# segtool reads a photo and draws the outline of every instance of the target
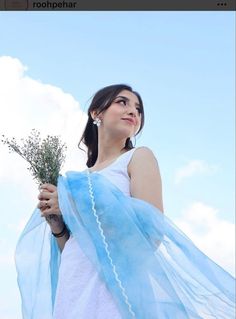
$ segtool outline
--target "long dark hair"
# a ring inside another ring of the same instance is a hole
[[[80,145],[82,141],[88,148],[87,153],[88,159],[86,163],[87,167],[92,167],[95,163],[97,159],[98,153],[98,130],[97,125],[93,125],[93,119],[89,113],[96,110],[98,115],[105,110],[109,108],[113,101],[120,92],[124,90],[127,90],[131,92],[136,95],[139,101],[140,106],[141,110],[141,124],[139,129],[135,136],[140,133],[144,125],[144,112],[143,103],[140,95],[132,89],[129,85],[123,84],[119,84],[115,85],[111,85],[103,88],[96,93],[95,94],[88,109],[88,120],[84,131],[78,145],[81,150]],[[131,139],[127,137],[125,145],[123,149],[129,150],[134,148]]]

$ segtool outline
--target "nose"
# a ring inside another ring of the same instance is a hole
[[[138,111],[135,106],[129,106],[128,113],[130,116],[136,117],[138,112]]]
[[[138,111],[138,110],[135,109],[135,111],[132,111],[128,112],[128,116],[132,117],[135,122],[135,125],[139,124],[138,123],[138,113],[137,115]]]
[[[138,118],[137,113],[136,115],[134,111],[128,111],[128,116],[132,118],[134,120],[135,124],[135,127],[138,123]],[[136,108],[135,111],[137,111]]]
[[[128,114],[134,116],[136,116],[134,112],[135,111],[129,111]]]

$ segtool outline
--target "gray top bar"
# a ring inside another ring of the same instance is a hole
[[[129,1],[125,0],[109,1],[111,0],[39,0],[0,0],[0,10],[9,11],[81,11],[156,11],[227,11],[236,11],[236,2],[232,0],[182,0],[145,0],[137,2],[134,0]]]

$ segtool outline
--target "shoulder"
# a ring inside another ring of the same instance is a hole
[[[130,176],[130,190],[131,196],[141,199],[153,205],[163,212],[162,189],[162,184],[161,177],[157,160],[153,152],[150,148],[146,147],[140,147],[135,150],[132,157],[128,167],[128,171]]]
[[[132,157],[128,166],[128,172],[131,178],[131,175],[134,170],[139,170],[145,168],[143,167],[147,168],[154,165],[154,166],[158,165],[157,160],[152,150],[149,148],[145,146],[141,146],[134,150]]]

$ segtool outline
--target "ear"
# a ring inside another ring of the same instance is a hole
[[[91,111],[90,114],[93,120],[98,116],[98,113],[95,109],[94,111]],[[100,114],[99,112],[100,115],[104,113],[102,111]],[[103,117],[99,116],[100,119]]]
[[[91,111],[90,114],[93,120],[95,119],[97,115],[97,111]]]

